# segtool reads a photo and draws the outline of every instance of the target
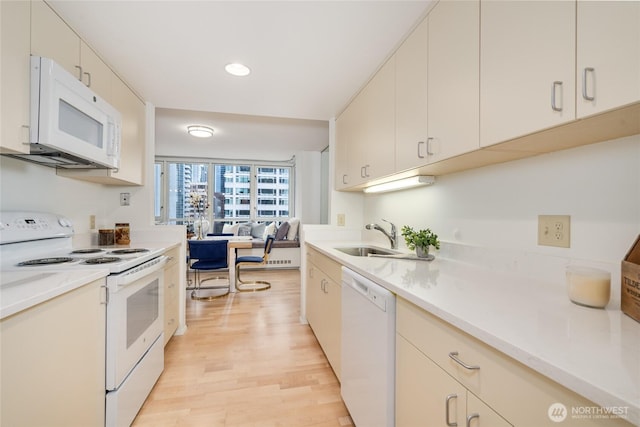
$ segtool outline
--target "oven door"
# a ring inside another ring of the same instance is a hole
[[[120,275],[112,275],[107,277],[107,285],[109,292],[109,298],[107,306],[107,323],[106,386],[107,390],[116,390],[131,372],[163,331],[163,311],[164,307],[163,294],[163,269],[167,257],[159,257]]]

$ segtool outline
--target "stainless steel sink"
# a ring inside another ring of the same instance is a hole
[[[391,250],[384,249],[371,246],[352,246],[348,247],[336,247],[335,249],[349,255],[353,256],[357,256],[364,257],[372,255],[394,255],[398,253],[398,252]]]

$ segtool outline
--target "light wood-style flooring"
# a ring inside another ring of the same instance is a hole
[[[337,427],[352,426],[352,422],[340,396],[340,386],[309,326],[300,323],[300,272],[296,270],[262,271],[243,273],[243,279],[261,278],[272,282],[272,289],[262,292],[233,294],[211,301],[192,301],[187,293],[186,317],[188,329],[184,336],[174,336],[165,348],[165,369],[134,422],[133,427],[190,426],[216,427],[221,426],[250,427],[292,426]]]

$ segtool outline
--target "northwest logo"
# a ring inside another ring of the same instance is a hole
[[[548,416],[551,421],[558,423],[563,421],[567,418],[568,412],[566,406],[560,403],[553,403],[548,410]]]

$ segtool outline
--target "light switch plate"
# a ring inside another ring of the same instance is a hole
[[[559,247],[566,248],[570,247],[570,215],[538,215],[538,245]]]
[[[340,213],[338,214],[337,215],[337,225],[340,226],[345,226],[345,214],[341,213]]]

